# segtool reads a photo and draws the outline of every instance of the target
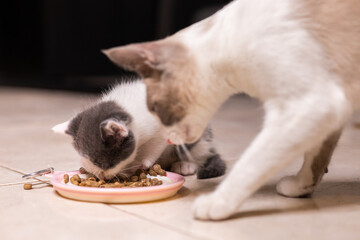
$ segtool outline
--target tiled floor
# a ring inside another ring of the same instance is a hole
[[[76,110],[80,110],[94,96],[90,95],[39,90],[0,88],[0,235],[0,240],[27,239],[164,239],[341,239],[360,239],[360,128],[355,127],[353,119],[347,126],[336,151],[328,173],[312,198],[306,199],[292,199],[279,196],[275,191],[275,183],[282,176],[295,172],[301,164],[299,160],[272,178],[265,186],[249,199],[234,218],[219,222],[206,222],[193,220],[190,209],[195,197],[202,193],[211,191],[223,178],[198,181],[193,177],[186,177],[186,183],[176,196],[159,202],[136,204],[109,204],[80,202],[61,198],[50,186],[38,187],[30,191],[24,191],[21,185],[1,186],[1,184],[22,181],[20,174],[52,166],[57,170],[73,170],[79,167],[78,158],[67,137],[54,135],[50,130],[52,126],[70,118]],[[259,103],[246,97],[237,96],[227,102],[214,118],[213,126],[219,150],[231,165],[239,156],[260,129],[263,113]]]

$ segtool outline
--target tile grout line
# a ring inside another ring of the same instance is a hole
[[[130,212],[126,210],[117,208],[109,204],[104,204],[118,211],[121,211],[141,219],[144,220],[148,221],[152,223],[156,223],[158,225],[167,229],[169,229],[178,233],[194,238],[204,240],[210,240],[210,238],[206,238],[202,236],[197,236],[189,233],[181,229],[156,221],[153,220],[139,215],[135,213]]]

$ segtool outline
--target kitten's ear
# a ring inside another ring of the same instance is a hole
[[[104,143],[107,145],[111,146],[117,143],[121,143],[128,135],[128,129],[126,125],[125,124],[113,119],[109,119],[100,123],[100,131],[101,137]]]
[[[68,133],[68,129],[69,127],[70,121],[67,121],[63,123],[57,125],[52,128],[53,132],[60,134],[67,135],[71,135]]]
[[[173,41],[169,41],[165,39],[157,41],[144,43],[132,44],[124,46],[111,48],[112,49],[102,50],[102,51],[107,57],[117,65],[127,70],[134,71],[138,73],[141,77],[146,78],[153,76],[156,74],[160,74],[166,69],[166,65],[170,63],[171,65],[171,59],[180,57],[185,51],[182,45]]]

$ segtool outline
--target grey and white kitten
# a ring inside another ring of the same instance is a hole
[[[54,132],[70,135],[73,139],[73,146],[81,156],[81,165],[89,172],[100,178],[110,179],[119,175],[132,175],[139,167],[147,168],[158,162],[166,169],[184,175],[191,175],[197,173],[198,179],[210,178],[220,176],[225,173],[225,164],[213,146],[213,138],[209,126],[201,138],[194,143],[185,145],[188,151],[180,146],[168,144],[161,124],[148,110],[146,106],[146,91],[145,86],[140,80],[129,82],[121,83],[105,94],[92,106],[79,113],[70,120],[54,127]]]

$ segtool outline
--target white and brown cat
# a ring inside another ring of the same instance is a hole
[[[149,109],[158,116],[167,129],[170,140],[177,143],[179,137],[188,143],[196,141],[201,135],[210,119],[224,101],[233,94],[243,92],[262,101],[266,112],[266,116],[262,130],[237,162],[226,178],[212,194],[198,197],[193,207],[195,217],[199,219],[224,219],[235,213],[247,198],[258,189],[276,172],[280,170],[297,157],[304,154],[304,164],[297,175],[283,178],[277,185],[277,190],[280,194],[291,197],[297,197],[311,194],[325,172],[343,127],[351,115],[360,106],[360,0],[238,0],[232,2],[214,15],[167,38],[158,41],[113,48],[103,52],[117,65],[137,72],[142,76],[147,87],[147,104]]]

